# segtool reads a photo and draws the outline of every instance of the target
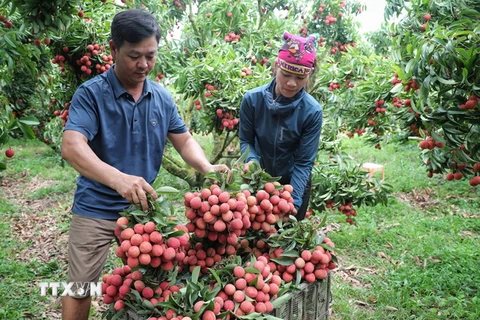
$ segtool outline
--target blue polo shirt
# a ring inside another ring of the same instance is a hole
[[[74,130],[85,135],[92,150],[100,159],[124,173],[143,177],[148,183],[152,184],[159,172],[168,133],[183,133],[187,131],[185,124],[180,117],[175,103],[167,90],[149,79],[145,80],[143,92],[139,100],[135,102],[133,98],[121,85],[114,72],[114,66],[105,73],[83,83],[76,91],[73,97],[69,111],[69,117],[64,130]],[[74,197],[72,212],[88,217],[112,220],[118,219],[120,212],[129,206],[129,202],[109,187],[80,175],[77,181],[77,187]]]

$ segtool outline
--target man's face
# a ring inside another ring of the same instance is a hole
[[[143,83],[149,73],[154,67],[157,56],[158,44],[155,37],[153,36],[138,43],[134,43],[124,42],[121,48],[116,47],[113,42],[110,43],[112,54],[115,61],[115,73],[125,87],[134,87]]]
[[[278,96],[280,94],[287,98],[292,98],[308,83],[309,75],[300,75],[285,71],[278,67],[276,69],[276,85],[275,92]]]

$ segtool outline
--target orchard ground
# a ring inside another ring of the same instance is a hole
[[[339,267],[332,274],[332,292],[331,319],[480,319],[480,282],[478,250],[480,243],[480,190],[470,187],[467,180],[447,181],[440,177],[428,178],[419,158],[417,144],[391,144],[380,150],[365,145],[361,138],[344,139],[342,151],[352,155],[358,163],[373,162],[385,165],[386,179],[394,188],[394,196],[388,206],[359,207],[355,226],[344,223],[345,217],[337,212],[329,212],[327,232],[339,250]],[[0,276],[0,319],[60,319],[60,298],[40,295],[39,282],[65,281],[66,269],[66,248],[70,218],[70,211],[77,173],[61,160],[57,153],[38,141],[18,141],[11,141],[16,155],[8,160],[8,168],[0,178]],[[182,215],[181,197],[189,185],[161,170],[167,184],[183,191],[178,195],[178,215]],[[91,319],[101,319],[101,313],[106,307],[99,298],[95,298],[91,312]],[[112,246],[111,254],[105,267],[105,272],[110,272],[120,264]]]

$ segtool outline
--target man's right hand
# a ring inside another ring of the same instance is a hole
[[[158,197],[156,192],[153,188],[144,178],[132,175],[122,174],[121,178],[117,180],[114,189],[123,197],[133,204],[140,205],[144,211],[148,211],[148,205],[147,194],[150,194],[155,201]]]

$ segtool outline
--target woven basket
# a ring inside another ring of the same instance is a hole
[[[270,314],[278,318],[286,320],[327,320],[329,315],[329,305],[332,299],[330,288],[330,274],[329,272],[327,279],[309,284],[303,283],[299,286],[301,290],[288,294],[290,297],[286,302],[273,310]],[[136,315],[133,311],[129,310],[126,315],[122,320],[144,320],[149,319],[142,316]]]
[[[271,315],[286,320],[324,320],[328,319],[329,311],[329,305],[331,301],[330,280],[330,272],[328,276],[324,281],[308,284],[304,283],[300,285],[301,290],[290,294],[290,299],[285,303],[281,305],[272,311]]]

